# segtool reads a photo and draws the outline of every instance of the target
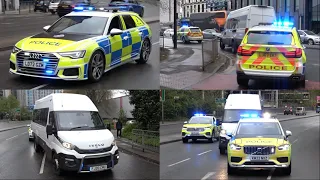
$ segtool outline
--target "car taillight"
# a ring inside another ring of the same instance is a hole
[[[190,36],[191,34],[191,32],[189,32],[188,31],[187,36]]]
[[[253,51],[244,49],[243,50],[242,46],[239,46],[237,52],[238,55],[243,56],[251,56],[253,53]]]
[[[301,48],[297,48],[293,51],[288,51],[284,53],[285,57],[292,58],[300,58],[302,55],[302,49]]]
[[[71,5],[72,8],[75,8],[75,5]]]

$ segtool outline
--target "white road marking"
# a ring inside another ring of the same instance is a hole
[[[215,174],[215,172],[209,172],[200,180],[205,180],[209,178]]]
[[[46,157],[46,153],[44,153],[44,154],[41,165],[39,174],[43,174],[45,161]]]
[[[27,133],[29,132],[25,132],[20,135],[23,135]]]
[[[8,140],[12,139],[16,137],[18,137],[18,135],[11,137],[5,140]]]
[[[292,144],[293,144],[299,140],[297,139],[293,141]]]
[[[29,90],[37,90],[42,88],[46,86],[48,86],[48,84],[44,84],[39,86],[38,86],[31,89]]]
[[[272,169],[270,172],[268,178],[267,176],[267,180],[271,180],[273,174],[275,170],[276,169]]]
[[[199,156],[207,153],[212,151],[213,150],[210,150],[203,152],[197,155]]]
[[[161,43],[159,41],[154,43],[151,45],[155,45]]]
[[[190,160],[190,158],[186,159],[185,159],[176,163],[169,165],[167,166],[169,167],[173,166],[186,161]]]

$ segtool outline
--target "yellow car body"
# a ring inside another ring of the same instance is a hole
[[[103,58],[103,63],[102,74],[112,69],[124,64],[135,60],[138,64],[141,58],[142,46],[145,40],[149,42],[150,52],[152,44],[152,33],[150,27],[140,18],[138,14],[130,12],[118,12],[114,13],[108,12],[73,12],[63,17],[64,18],[80,16],[87,17],[108,17],[103,34],[99,35],[58,33],[52,32],[44,32],[33,36],[27,37],[17,42],[10,56],[10,65],[9,72],[17,75],[51,79],[74,80],[91,80],[96,81],[101,80],[92,78],[94,72],[92,60],[97,53],[100,53]],[[109,25],[114,17],[119,17],[122,28],[122,34],[114,35],[113,36],[108,33]],[[135,24],[135,28],[127,28],[123,15],[130,15]],[[59,20],[51,26],[55,25]],[[76,54],[72,52],[77,52]]]
[[[196,42],[201,43],[203,39],[203,33],[199,27],[181,27],[177,32],[177,40],[181,40],[184,43],[189,43],[191,41],[198,41]]]

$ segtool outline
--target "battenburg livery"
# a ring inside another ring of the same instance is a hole
[[[131,12],[121,12],[115,11],[111,12],[103,11],[83,11],[81,12],[73,12],[61,18],[52,25],[44,27],[44,32],[24,39],[16,43],[10,56],[10,72],[18,75],[53,79],[76,80],[82,80],[99,81],[105,72],[128,62],[135,61],[142,64],[147,62],[151,52],[152,42],[152,33],[149,26],[141,19],[138,14]]]

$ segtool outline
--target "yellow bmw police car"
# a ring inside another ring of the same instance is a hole
[[[189,121],[187,123],[187,120],[183,126],[181,136],[182,134],[182,139],[183,143],[187,143],[191,138],[194,142],[198,139],[206,139],[210,142],[212,143],[215,138],[216,140],[219,136],[219,127],[217,124],[217,119],[213,116],[208,116],[201,114],[195,114],[195,116],[191,117]]]
[[[186,44],[186,43],[190,43],[190,41],[198,41],[196,42],[201,43],[203,40],[203,33],[199,27],[181,27],[177,32],[177,40],[181,40],[182,42]]]
[[[241,119],[238,123],[237,127],[234,132],[231,140],[229,141],[227,149],[228,153],[228,174],[234,174],[237,169],[281,169],[285,175],[291,175],[291,167],[292,163],[291,158],[291,145],[289,141],[288,137],[293,134],[289,131],[283,131],[281,125],[277,119],[263,118],[254,118],[252,119]]]
[[[285,79],[298,84],[304,87],[305,85],[305,79],[306,55],[304,51],[304,47],[301,43],[300,37],[295,27],[292,27],[293,24],[289,22],[276,22],[273,24],[261,24],[250,29],[248,31],[244,37],[237,51],[237,64],[236,68],[237,74],[237,83],[242,86],[248,86],[249,79]]]
[[[109,12],[106,8],[99,11],[84,11],[72,12],[61,18],[52,25],[44,27],[44,32],[30,37],[25,38],[16,43],[10,56],[10,68],[9,72],[17,75],[44,78],[70,80],[89,80],[94,82],[99,81],[105,72],[124,64],[133,61],[143,64],[147,62],[151,52],[152,42],[152,33],[150,28],[137,13],[116,11]]]

